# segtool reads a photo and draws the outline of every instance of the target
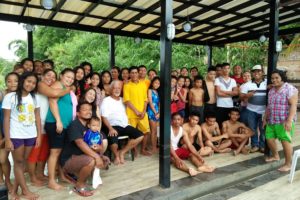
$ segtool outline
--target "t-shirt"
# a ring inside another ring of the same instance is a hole
[[[44,95],[40,94],[35,95],[38,96],[40,103],[40,112],[41,122],[42,134],[45,134],[46,132],[44,128],[46,119],[46,116],[49,109],[49,104],[48,97]]]
[[[140,81],[137,83],[135,83],[131,81],[128,82],[128,83],[124,85],[123,94],[123,101],[125,102],[130,101],[139,112],[142,112],[144,109],[145,102],[147,102],[147,88],[145,83]],[[126,111],[128,118],[139,118],[134,112],[133,110],[128,107],[126,107]]]
[[[10,138],[20,139],[24,139],[33,138],[37,136],[37,133],[35,117],[35,112],[34,114],[35,109],[40,107],[40,103],[38,96],[36,96],[34,100],[31,94],[26,95],[28,96],[22,97],[22,102],[20,107],[18,108],[17,106],[18,102],[16,93],[15,92],[11,92],[6,95],[5,96],[2,103],[2,108],[11,110],[10,119]]]
[[[217,77],[215,80],[215,86],[219,86],[219,88],[223,91],[232,91],[233,89],[233,88],[237,87],[236,82],[234,79],[230,78],[228,78],[228,80],[223,79],[223,77]],[[233,106],[233,102],[232,97],[221,97],[217,95],[217,107],[230,108],[234,107]]]
[[[119,126],[124,128],[129,125],[128,122],[128,118],[127,118],[125,106],[121,97],[120,98],[119,100],[116,100],[109,96],[109,97],[104,98],[102,103],[101,106],[101,116],[105,117],[107,119],[111,126]]]
[[[78,139],[83,138],[84,133],[87,129],[79,120],[77,117],[74,121],[72,121],[67,130],[64,147],[61,154],[60,159],[61,166],[64,166],[65,162],[73,155],[81,155],[85,153],[76,145],[75,140]]]
[[[256,91],[252,97],[248,99],[247,108],[249,110],[253,112],[255,112],[259,114],[263,114],[264,113],[266,108],[266,104],[267,84],[267,80],[265,79],[259,84],[253,81],[248,81],[250,82],[245,83],[241,89],[241,93],[246,94],[251,91]]]
[[[181,127],[179,128],[179,132],[177,136],[175,136],[173,130],[172,125],[171,127],[171,144],[173,149],[176,150],[178,149],[178,144],[180,140],[183,135],[183,128]]]
[[[102,143],[101,134],[97,131],[98,132],[94,132],[90,129],[88,129],[85,133],[83,138],[86,143],[90,146],[92,146],[96,144],[97,144],[101,145]]]

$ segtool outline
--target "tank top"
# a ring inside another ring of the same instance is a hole
[[[68,127],[72,120],[73,114],[73,108],[72,101],[70,93],[67,94],[59,98],[57,102],[59,113],[63,126],[64,130],[65,129]],[[49,109],[46,118],[46,122],[54,123],[56,120],[51,111],[49,107]],[[62,85],[63,89],[66,89],[66,87]]]
[[[177,136],[175,136],[171,125],[171,144],[174,150],[177,150],[178,148],[178,144],[180,140],[183,135],[183,131],[182,127],[179,128],[179,132]]]

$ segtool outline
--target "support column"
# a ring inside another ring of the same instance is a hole
[[[114,34],[109,34],[109,64],[111,69],[114,65],[115,67],[115,38]]]
[[[270,16],[269,31],[269,35],[268,54],[268,61],[267,78],[268,86],[271,82],[271,72],[276,69],[277,64],[278,54],[276,51],[276,41],[278,40],[279,24],[279,0],[271,0],[270,3]],[[265,154],[266,156],[270,156],[270,150],[267,144],[267,140],[266,142],[265,149]]]
[[[33,32],[31,31],[27,31],[27,42],[28,54],[28,58],[33,59],[34,55],[33,57]]]
[[[161,71],[160,75],[161,85],[164,87],[161,87],[161,97],[165,97],[160,99],[160,138],[159,161],[159,183],[161,187],[166,188],[170,188],[170,133],[171,115],[170,108],[171,98],[170,100],[171,92],[171,84],[172,50],[172,41],[167,39],[167,24],[172,23],[173,13],[172,0],[161,0],[161,23],[160,46],[160,67]]]
[[[207,49],[208,63],[208,67],[211,67],[212,65],[212,47],[213,46],[209,45],[208,44]]]

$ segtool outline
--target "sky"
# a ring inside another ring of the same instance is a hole
[[[13,50],[9,50],[8,48],[8,44],[12,41],[16,39],[21,39],[26,40],[27,38],[27,34],[25,30],[23,28],[23,24],[13,23],[15,22],[10,22],[0,21],[0,57],[10,61],[17,60],[18,60],[18,57],[15,56]]]

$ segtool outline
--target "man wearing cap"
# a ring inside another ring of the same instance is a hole
[[[244,85],[241,90],[241,96],[242,100],[248,101],[247,108],[246,113],[247,111],[247,121],[249,128],[255,133],[251,138],[251,145],[252,147],[250,151],[251,153],[259,151],[264,153],[265,143],[265,134],[264,130],[262,126],[262,117],[265,112],[266,107],[267,89],[267,81],[264,77],[263,69],[261,65],[255,65],[251,70],[253,79]],[[257,128],[259,128],[259,136],[258,133]]]

